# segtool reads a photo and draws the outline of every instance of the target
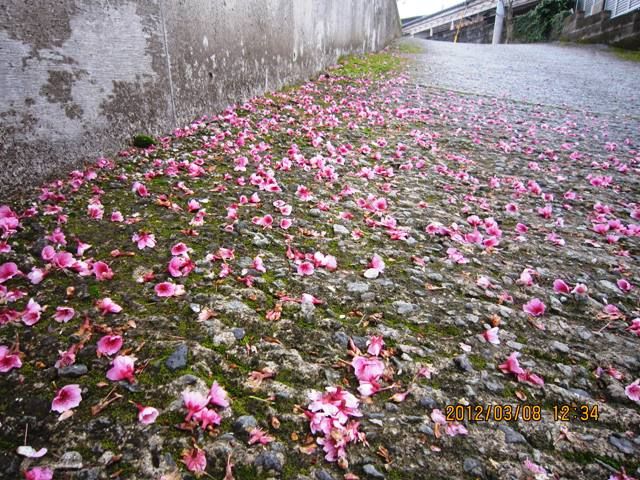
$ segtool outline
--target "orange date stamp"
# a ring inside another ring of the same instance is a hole
[[[466,421],[473,422],[502,421],[509,422],[513,421],[536,422],[542,420],[543,406],[534,404],[511,404],[463,405],[457,405],[446,405],[445,410],[445,417],[448,422],[461,422]],[[562,422],[579,421],[597,421],[599,417],[598,405],[577,404],[562,404],[553,406],[551,410],[553,420]]]

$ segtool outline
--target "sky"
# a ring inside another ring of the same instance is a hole
[[[397,0],[400,18],[406,18],[415,16],[431,14],[462,2],[464,0]]]

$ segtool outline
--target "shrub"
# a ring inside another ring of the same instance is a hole
[[[564,19],[568,14],[573,3],[572,0],[542,0],[535,8],[526,14],[515,18],[514,21],[514,39],[523,43],[542,42],[558,38],[561,31]]]

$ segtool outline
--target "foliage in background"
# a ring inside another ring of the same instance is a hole
[[[515,41],[524,43],[541,42],[547,41],[559,38],[562,28],[564,20],[569,14],[574,2],[571,0],[542,0],[535,8],[526,14],[515,18],[513,33]]]

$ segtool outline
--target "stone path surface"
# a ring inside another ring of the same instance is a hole
[[[638,83],[640,63],[618,59],[609,49],[601,47],[569,45],[506,45],[456,44],[448,42],[424,41],[415,39],[415,44],[424,46],[426,52],[418,56],[419,63],[414,67],[415,76],[420,84],[457,91],[534,103],[567,107],[573,110],[608,113],[617,116],[640,116],[640,89]]]
[[[7,478],[136,479],[283,479],[628,479],[640,477],[640,294],[640,135],[633,88],[638,68],[598,50],[550,46],[458,46],[411,41],[362,59],[352,59],[305,84],[251,100],[178,129],[148,149],[126,148],[42,187],[38,195],[0,206],[0,470]],[[606,65],[630,91],[597,94],[606,76],[583,98],[571,88],[572,78],[554,78],[550,66],[570,63],[585,73]],[[498,97],[491,80],[504,77],[501,51],[520,66],[506,84],[509,94]],[[521,84],[536,84],[526,93]]]

